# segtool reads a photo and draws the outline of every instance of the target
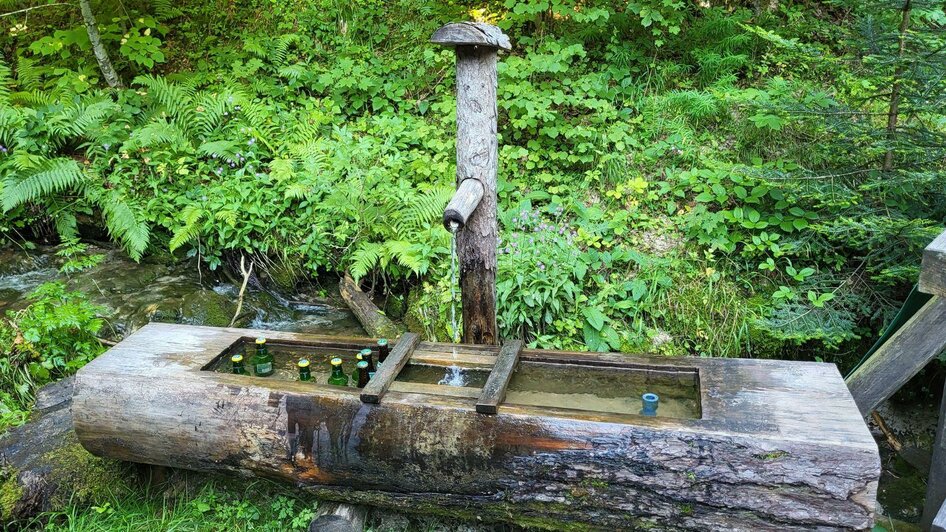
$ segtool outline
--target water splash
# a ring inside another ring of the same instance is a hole
[[[444,377],[437,383],[440,385],[462,387],[466,385],[468,380],[465,370],[455,363],[448,367]],[[457,351],[455,347],[452,349],[453,358],[456,359]]]

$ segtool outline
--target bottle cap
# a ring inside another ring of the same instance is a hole
[[[378,340],[377,343],[380,346],[384,346],[388,344],[388,340],[386,338],[382,338]]]
[[[306,368],[310,366],[310,361],[305,358],[301,358],[297,363],[298,367],[301,368]]]
[[[338,357],[334,357],[336,358],[332,358],[330,362],[332,366],[338,366],[342,365],[342,359]]]
[[[359,361],[363,360],[363,356],[362,353],[358,353],[356,356],[356,360],[360,360]]]
[[[365,348],[360,351],[360,355],[364,356],[362,357],[367,357],[371,355],[372,352],[370,348]]]
[[[255,343],[258,345],[262,345],[266,343],[266,338],[264,337],[258,337],[257,339],[256,337]]]
[[[356,366],[357,366],[358,369],[364,369],[368,368],[368,362],[363,360],[361,361],[359,361]]]
[[[235,354],[230,358],[231,362],[238,363],[243,361],[243,355],[241,354]]]

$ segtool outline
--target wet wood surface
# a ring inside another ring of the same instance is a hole
[[[483,414],[497,414],[498,406],[505,398],[506,390],[518,362],[524,344],[520,339],[504,342],[497,357],[493,368],[479,396],[476,406],[476,411]]]
[[[375,343],[373,339],[324,337],[269,331],[152,324],[140,329],[78,372],[73,405],[75,430],[82,444],[95,454],[129,461],[285,480],[325,498],[421,512],[446,512],[454,515],[556,528],[574,525],[628,529],[842,530],[870,529],[880,468],[877,447],[834,364],[758,360],[644,357],[616,354],[568,353],[524,349],[519,359],[544,362],[565,360],[590,365],[625,365],[697,380],[700,391],[700,415],[695,419],[648,417],[501,403],[495,416],[476,413],[476,395],[434,395],[411,383],[394,382],[378,405],[362,403],[359,389],[202,371],[239,339],[265,336],[276,342],[354,348]],[[499,349],[420,342],[414,352],[419,359],[450,358],[454,349],[465,355],[495,359]]]
[[[360,397],[363,403],[378,403],[401,371],[407,365],[413,351],[419,342],[419,336],[414,333],[405,333],[398,341],[374,376],[362,390]]]

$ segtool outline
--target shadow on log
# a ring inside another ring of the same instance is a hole
[[[339,291],[341,296],[366,331],[367,335],[371,337],[392,339],[397,337],[404,331],[380,311],[377,306],[373,303],[366,293],[364,293],[350,276],[346,274],[339,284]]]

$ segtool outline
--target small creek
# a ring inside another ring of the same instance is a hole
[[[235,311],[239,287],[207,271],[199,272],[194,261],[162,262],[148,257],[137,264],[119,251],[90,247],[87,252],[106,255],[98,265],[83,271],[67,274],[58,271],[64,259],[56,256],[53,248],[41,248],[32,251],[0,250],[0,313],[25,307],[27,294],[42,283],[57,280],[64,282],[69,288],[85,292],[92,302],[103,307],[107,324],[101,335],[118,339],[151,321],[220,326],[228,325]],[[320,334],[349,335],[364,335],[363,329],[338,295],[335,282],[314,286],[304,286],[283,294],[276,290],[247,288],[241,313],[235,326]]]

